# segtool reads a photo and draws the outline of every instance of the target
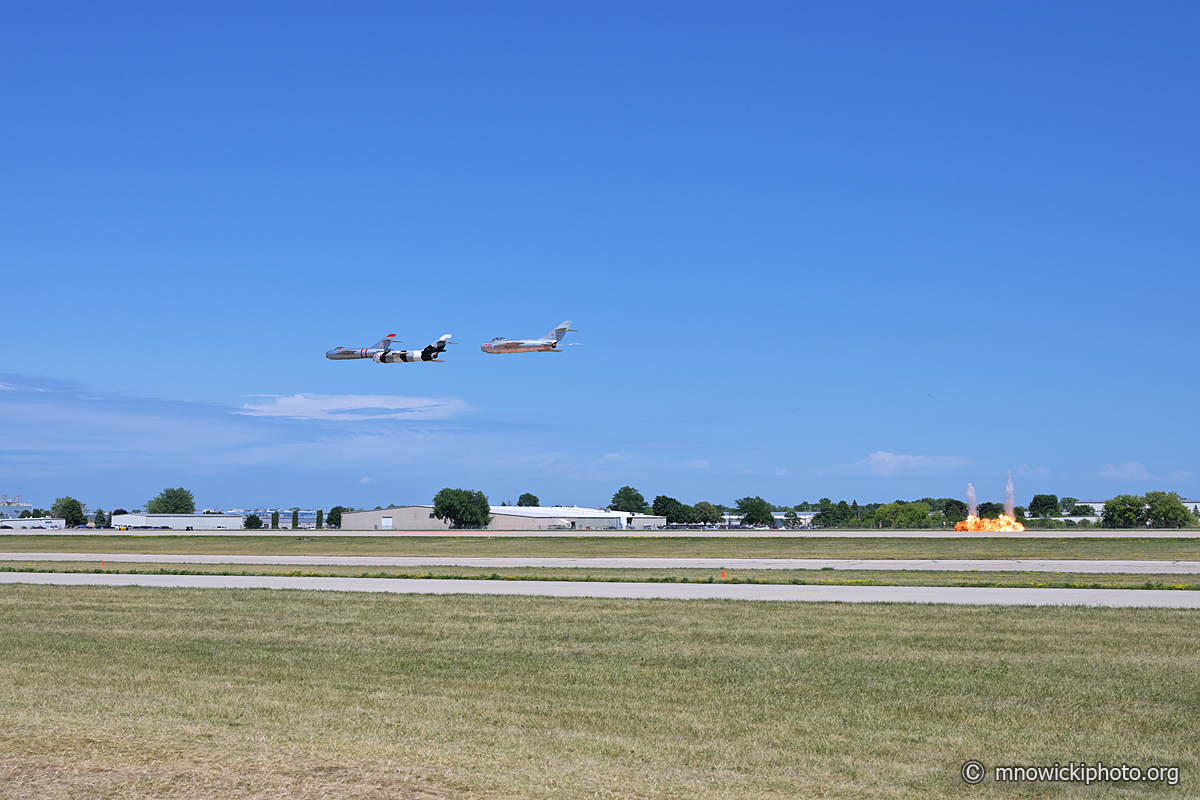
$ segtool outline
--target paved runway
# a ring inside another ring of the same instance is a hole
[[[434,594],[510,595],[642,599],[731,599],[769,601],[814,601],[963,604],[970,605],[1075,605],[1099,607],[1148,607],[1200,609],[1200,592],[1163,590],[907,587],[615,583],[480,580],[447,580],[171,575],[115,575],[63,573],[0,573],[0,584],[91,585],[212,588],[255,588]]]
[[[1077,529],[1037,530],[1015,533],[975,533],[947,531],[895,529],[885,530],[668,530],[648,531],[614,530],[452,531],[392,531],[268,530],[250,531],[210,530],[190,531],[168,530],[50,530],[28,529],[0,530],[1,535],[21,535],[110,536],[114,537],[157,536],[304,537],[463,537],[471,538],[554,537],[579,538],[918,538],[1060,538],[1198,538],[1196,529]]]
[[[105,553],[0,553],[0,561],[34,562],[73,561],[80,562],[225,564],[266,565],[395,567],[402,568],[440,566],[471,567],[498,569],[523,567],[601,569],[673,569],[677,568],[811,570],[827,569],[965,571],[1034,571],[1039,572],[1200,574],[1200,561],[1070,560],[997,560],[867,559],[655,558],[585,557],[580,558],[462,557],[255,556],[251,555],[173,555]]]

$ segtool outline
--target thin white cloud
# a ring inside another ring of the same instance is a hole
[[[233,413],[257,416],[280,417],[296,419],[338,421],[353,421],[391,419],[436,420],[450,419],[472,408],[460,398],[431,398],[377,395],[318,395],[298,394],[290,397],[274,397],[268,402],[259,405],[245,404]]]
[[[368,484],[374,482],[372,478],[367,476],[365,476],[359,480],[359,484]]]
[[[1145,482],[1157,479],[1150,475],[1142,463],[1130,461],[1118,467],[1107,463],[1101,472],[1102,477],[1121,482]]]
[[[1048,477],[1050,473],[1050,469],[1044,466],[1040,466],[1033,468],[1026,464],[1022,464],[1017,469],[1013,470],[1014,474],[1020,477]]]
[[[702,459],[686,462],[682,465],[685,467],[703,470],[708,470],[710,467],[709,461]]]
[[[899,454],[880,451],[873,453],[853,465],[858,470],[864,470],[873,475],[882,476],[921,473],[942,473],[958,469],[973,463],[973,459],[955,456],[914,455]]]
[[[1173,482],[1180,482],[1189,480],[1192,476],[1192,473],[1187,471],[1179,471],[1171,473],[1166,476],[1166,480]]]
[[[620,461],[629,460],[638,457],[634,455],[624,455],[613,453],[608,453],[600,459],[601,462]]]

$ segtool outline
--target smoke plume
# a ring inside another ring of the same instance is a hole
[[[977,516],[977,499],[975,490],[972,484],[968,483],[966,494],[966,497],[969,509],[968,513],[972,516]]]
[[[1010,469],[1007,474],[1005,500],[1005,514],[1011,518],[1015,518],[1015,495],[1011,472]]]

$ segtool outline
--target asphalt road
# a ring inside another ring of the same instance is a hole
[[[648,599],[731,599],[769,601],[804,601],[930,603],[978,605],[1074,605],[1098,607],[1147,607],[1200,609],[1200,592],[1164,590],[910,587],[827,586],[546,582],[538,581],[272,577],[187,575],[151,575],[59,573],[0,573],[0,584],[89,585],[212,588],[256,588],[435,594],[519,595],[531,596]]]
[[[175,555],[108,553],[0,553],[0,561],[21,562],[44,562],[65,561],[84,562],[265,565],[394,567],[404,568],[438,566],[473,567],[497,569],[525,567],[559,568],[672,569],[676,568],[810,570],[827,569],[965,571],[1033,571],[1038,572],[1200,574],[1200,561],[1068,560],[1020,560],[846,559],[694,558],[629,558],[607,557],[555,558],[493,557],[486,558],[452,557],[257,556],[251,555]]]

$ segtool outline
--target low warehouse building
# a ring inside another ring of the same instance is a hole
[[[25,518],[8,518],[0,519],[0,527],[12,529],[65,529],[65,520],[60,518],[40,517],[27,517]]]
[[[490,506],[492,522],[486,530],[656,530],[666,525],[666,517],[577,507],[552,507]],[[433,516],[433,505],[412,505],[367,511],[343,512],[341,526],[342,530],[451,530],[450,524]]]
[[[130,513],[113,515],[110,525],[114,528],[163,528],[171,530],[239,530],[243,528],[245,518],[241,515],[211,514],[156,514]]]

